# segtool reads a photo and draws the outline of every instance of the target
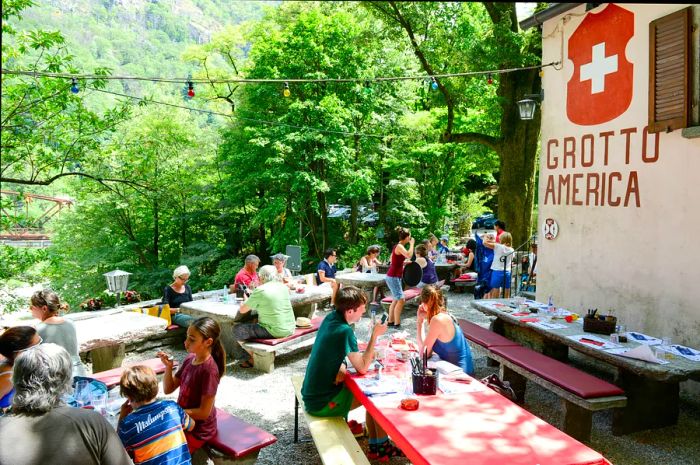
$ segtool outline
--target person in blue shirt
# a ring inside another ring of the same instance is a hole
[[[475,236],[475,240],[477,244],[476,251],[476,258],[477,262],[476,266],[476,270],[478,274],[477,284],[475,288],[475,299],[480,299],[490,291],[491,267],[494,257],[494,250],[485,246],[481,237],[477,233]],[[494,234],[488,232],[484,237],[494,240],[495,238]]]
[[[449,237],[445,235],[440,238],[440,242],[437,245],[437,249],[438,253],[445,253],[445,254],[449,253],[449,249],[448,244]]]
[[[144,464],[150,465],[181,464],[191,464],[191,458],[184,432],[193,430],[195,423],[174,400],[155,400],[158,393],[158,382],[155,372],[147,366],[137,365],[125,369],[120,380],[120,394],[128,399],[122,406],[118,428],[118,434],[126,450],[133,460],[135,465]]]
[[[316,276],[316,281],[319,286],[328,285],[332,288],[331,305],[335,305],[335,297],[340,284],[335,279],[336,272],[337,270],[335,264],[337,260],[337,253],[336,249],[330,248],[324,252],[324,259],[318,264]]]

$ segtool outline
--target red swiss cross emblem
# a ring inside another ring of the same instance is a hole
[[[593,125],[607,122],[623,114],[631,103],[633,92],[633,65],[626,59],[625,50],[629,41],[634,36],[634,13],[610,3],[605,9],[598,13],[589,13],[573,33],[568,42],[568,58],[573,62],[574,72],[567,85],[567,97],[566,108],[569,121],[579,125]]]

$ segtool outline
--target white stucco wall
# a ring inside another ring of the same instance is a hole
[[[655,135],[649,134],[645,153],[643,149],[643,132],[648,119],[649,22],[687,6],[683,5],[619,4],[634,14],[634,34],[627,45],[626,58],[633,66],[633,94],[631,103],[624,113],[607,122],[593,125],[576,125],[567,116],[567,83],[574,74],[575,63],[567,59],[568,40],[587,14],[583,6],[546,22],[543,27],[543,63],[563,60],[562,70],[546,68],[543,77],[545,99],[542,105],[542,150],[539,186],[539,246],[537,299],[544,302],[551,294],[556,304],[581,312],[593,307],[605,312],[611,309],[631,329],[662,337],[669,336],[676,342],[700,348],[700,150],[700,139],[683,139],[680,130],[659,135],[658,158],[654,149]],[[605,174],[606,182],[614,171],[620,174],[620,180],[613,176],[613,195],[602,202],[598,188],[598,203],[593,192],[587,195],[586,184],[589,179],[593,187]],[[579,192],[558,199],[559,175],[568,176],[572,184],[575,176]],[[560,227],[556,239],[547,241],[542,233],[542,224],[546,218],[554,218]],[[565,169],[562,155],[566,137],[573,137],[576,145],[575,157],[569,157]],[[592,166],[581,166],[581,140],[587,134],[584,162]],[[624,206],[628,181],[636,176],[632,181],[628,204]],[[609,201],[620,195],[620,206],[608,205]],[[604,4],[587,13],[600,13],[609,4]],[[607,33],[616,34],[619,29],[610,26]],[[605,165],[605,140],[608,144],[608,159]],[[555,189],[547,191],[549,180]],[[625,160],[629,145],[629,163]],[[589,173],[596,173],[597,177],[588,178]],[[614,132],[609,136],[600,136],[607,132]]]

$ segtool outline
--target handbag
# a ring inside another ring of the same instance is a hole
[[[517,403],[517,397],[509,382],[501,380],[497,374],[493,374],[480,380],[484,384],[491,389],[512,401]]]

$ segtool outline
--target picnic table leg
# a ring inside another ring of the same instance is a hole
[[[615,383],[624,390],[627,397],[627,406],[613,411],[613,419],[612,430],[614,435],[622,435],[643,430],[663,427],[677,424],[679,412],[679,382],[660,382],[630,372],[619,368]]]
[[[97,373],[115,368],[120,367],[125,356],[125,343],[96,348],[91,350],[92,368],[93,373]]]

